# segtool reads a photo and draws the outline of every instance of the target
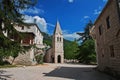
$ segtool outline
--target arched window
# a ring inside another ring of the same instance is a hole
[[[61,36],[60,38],[60,43],[61,41]]]
[[[57,37],[57,43],[59,41],[59,37]]]

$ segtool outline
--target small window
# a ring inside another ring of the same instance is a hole
[[[110,55],[111,57],[115,57],[114,52],[114,46],[112,44],[110,47],[109,45],[110,51]]]
[[[109,15],[106,19],[107,29],[111,28],[110,27],[110,19]]]
[[[57,41],[59,41],[59,37],[57,37]]]
[[[21,29],[24,30],[24,26],[22,26]]]
[[[104,49],[101,49],[102,53],[102,57],[104,58]]]
[[[120,0],[118,0],[118,5],[120,9]]]
[[[99,34],[102,35],[103,31],[102,26],[101,24],[99,27]]]
[[[39,30],[37,29],[38,34],[39,32]]]
[[[60,38],[60,43],[61,41],[61,36]]]

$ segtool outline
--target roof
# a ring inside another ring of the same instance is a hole
[[[54,32],[54,34],[58,33],[62,34],[62,32],[60,26],[58,19],[56,25]]]
[[[37,24],[33,23],[29,23],[26,25],[30,26],[35,25],[41,33],[42,35],[42,32],[38,26]]]

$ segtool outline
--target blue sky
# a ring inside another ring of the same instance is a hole
[[[56,21],[59,20],[61,27],[61,28],[63,32],[64,38],[70,40],[74,40],[74,38],[78,38],[79,36],[75,33],[78,32],[83,32],[85,26],[88,21],[91,20],[94,22],[98,16],[105,5],[107,1],[108,0],[38,0],[38,3],[33,7],[29,9],[22,11],[21,12],[25,14],[25,22],[31,23],[32,21],[33,23],[35,18],[37,23],[41,30],[42,31],[50,34],[51,36],[53,32],[55,27]]]

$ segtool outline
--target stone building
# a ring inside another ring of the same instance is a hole
[[[103,70],[108,69],[119,72],[120,70],[120,0],[108,0],[107,4],[106,5],[99,16],[96,20],[94,24],[94,25],[90,31],[91,32],[91,36],[95,39],[96,46],[97,58],[98,65],[98,69]]]
[[[15,41],[13,40],[18,40],[21,44],[21,46],[26,46],[26,47],[31,45],[35,45],[38,49],[36,49],[32,47],[27,51],[25,53],[21,53],[17,56],[19,57],[16,57],[13,63],[13,64],[26,65],[32,65],[36,64],[35,55],[40,54],[42,54],[43,53],[41,49],[45,47],[43,44],[43,36],[40,29],[39,28],[36,24],[30,24],[27,26],[20,26],[16,24],[14,27],[16,30],[23,34],[24,38],[23,38],[20,40],[18,36],[14,34],[12,35],[6,34],[7,37],[8,35],[11,39],[11,40]],[[11,63],[13,60],[13,58],[11,57],[9,57],[8,61]]]
[[[25,36],[26,38],[25,37],[22,41],[21,39],[21,43],[22,45],[26,44],[24,45],[29,44],[34,44],[40,48],[41,48],[45,47],[43,45],[43,36],[41,31],[37,25],[35,24],[30,24],[29,22],[28,26],[20,26],[16,25],[15,28],[16,30],[22,33],[27,34],[29,34]],[[30,36],[34,38],[31,39],[30,40]],[[33,35],[31,35],[32,33]],[[34,37],[32,36],[34,35]]]
[[[48,51],[46,53],[45,58],[45,62],[52,63],[64,63],[64,56],[63,43],[63,36],[60,26],[59,22],[57,20],[57,22],[54,32],[52,42],[52,48],[48,49]]]
[[[35,24],[29,24],[29,26],[20,26],[16,25],[15,28],[16,30],[25,34],[25,38],[19,42],[22,44],[20,45],[25,46],[34,45],[38,48],[40,49],[44,48],[43,41],[43,37],[41,31],[37,25]],[[19,56],[15,59],[14,64],[31,65],[37,64],[36,63],[35,56],[36,54],[40,54],[43,52],[40,50],[36,50],[38,49],[30,48],[32,49],[28,49],[30,50],[28,51],[24,54],[19,54]]]

